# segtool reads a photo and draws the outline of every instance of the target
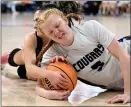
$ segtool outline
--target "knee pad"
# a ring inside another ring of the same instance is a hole
[[[18,66],[14,61],[14,56],[17,52],[21,50],[22,49],[17,48],[13,50],[10,54],[8,60],[9,65],[16,67]]]
[[[23,79],[27,79],[26,72],[26,70],[25,65],[22,65],[18,67],[17,72],[20,78]]]

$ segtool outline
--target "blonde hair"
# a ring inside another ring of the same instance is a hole
[[[40,27],[41,23],[42,23],[46,22],[44,21],[48,19],[47,18],[50,16],[48,15],[54,14],[58,15],[62,17],[64,17],[64,16],[68,19],[69,23],[69,26],[70,28],[73,23],[71,19],[69,18],[73,17],[75,20],[79,21],[79,24],[81,20],[81,16],[78,14],[70,13],[66,15],[64,15],[64,13],[59,10],[55,8],[50,8],[52,9],[48,9],[46,10],[41,12],[39,17],[36,23],[37,29],[39,31],[44,35],[46,36],[43,31],[42,31]],[[43,47],[36,59],[36,65],[39,66],[40,66],[40,60],[45,52],[55,43],[53,40],[48,40],[50,41],[45,41],[46,43]]]
[[[50,16],[48,15],[54,14],[58,15],[62,17],[65,15],[60,11],[58,9],[52,8],[53,9],[49,9],[41,12],[41,13],[38,20],[37,21],[37,25],[36,23],[37,27],[37,30],[41,32],[41,33],[45,33],[43,32],[42,32],[40,27],[41,23],[42,23],[46,22],[44,21],[48,19],[47,18]]]
[[[41,31],[40,25],[41,23],[45,23],[43,22],[48,18],[50,14],[55,14],[61,16],[61,17],[64,16],[62,12],[57,9],[53,8],[54,9],[49,9],[45,11],[42,11],[40,16],[39,17],[39,18],[36,23],[37,23],[36,26],[37,26],[37,30],[41,32],[42,34],[46,36],[42,30]],[[48,41],[44,41],[46,42],[44,46],[43,45],[42,49],[38,55],[36,59],[36,65],[39,66],[40,66],[40,61],[44,53],[53,45],[54,41],[53,40],[49,40],[49,43]]]

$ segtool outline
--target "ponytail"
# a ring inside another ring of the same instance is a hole
[[[67,18],[69,22],[68,26],[69,25],[70,28],[73,24],[74,27],[74,24],[72,20],[72,18],[76,20],[77,21],[79,21],[79,25],[82,19],[81,15],[73,13],[70,13],[66,15],[66,19]]]
[[[51,39],[42,49],[38,55],[36,59],[36,63],[34,63],[38,66],[40,66],[40,61],[43,55],[54,43],[53,39],[52,41]]]

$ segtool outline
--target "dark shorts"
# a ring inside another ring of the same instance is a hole
[[[14,55],[19,51],[22,49],[17,48],[13,50],[10,54],[8,60],[9,65],[16,67],[19,66],[17,70],[17,72],[20,78],[25,79],[27,79],[26,72],[26,70],[25,65],[18,65],[14,62],[13,58],[14,60]]]

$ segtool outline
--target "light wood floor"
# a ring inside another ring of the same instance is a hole
[[[72,93],[68,100],[68,101],[49,100],[38,96],[35,91],[35,87],[36,83],[35,81],[23,80],[18,77],[16,73],[16,68],[6,65],[5,69],[2,72],[2,106],[74,106],[78,105],[83,106],[123,106],[123,105],[119,103],[117,104],[106,104],[105,101],[106,101],[111,97],[121,92],[103,92],[106,91],[100,88],[87,85],[84,84],[79,81],[75,89]],[[2,53],[3,53],[13,48],[22,46],[24,42],[24,38],[26,34],[31,32],[32,30],[33,32],[33,14],[19,14],[13,15],[9,14],[6,14],[2,15]],[[86,16],[84,20],[88,20],[92,19],[97,20],[105,26],[110,30],[115,33],[117,38],[119,39],[119,38],[130,34],[130,18],[128,17],[98,17]],[[125,106],[130,106],[130,104],[126,104]]]

